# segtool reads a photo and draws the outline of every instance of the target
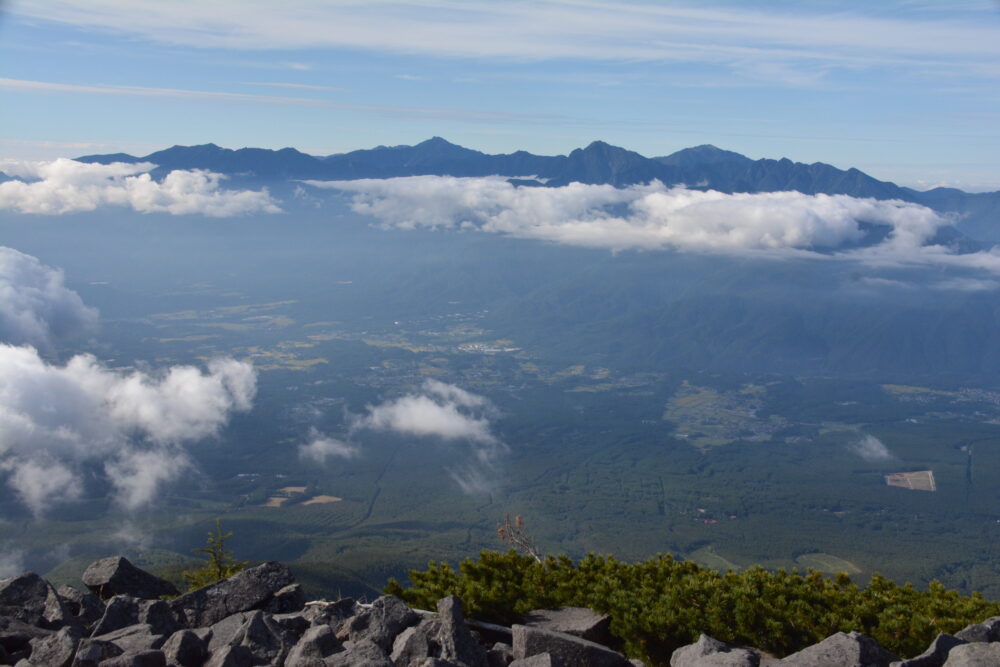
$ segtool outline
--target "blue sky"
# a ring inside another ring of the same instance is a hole
[[[174,144],[216,143],[225,146],[292,147],[322,155],[378,145],[411,144],[435,135],[487,152],[565,153],[597,138],[653,156],[708,142],[753,157],[781,157],[861,169],[877,177],[917,187],[945,184],[972,190],[1000,190],[1000,3],[989,1],[631,3],[572,0],[545,2],[462,1],[402,2],[354,1],[332,2],[225,0],[15,0],[0,4],[0,157],[35,159],[123,151],[141,155]]]

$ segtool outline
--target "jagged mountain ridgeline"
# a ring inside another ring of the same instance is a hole
[[[683,184],[692,189],[712,189],[727,193],[796,191],[808,194],[841,194],[885,200],[895,199],[922,204],[939,211],[963,216],[960,227],[990,240],[1000,240],[997,218],[1000,207],[1000,192],[969,193],[949,187],[920,191],[873,178],[853,167],[845,171],[824,163],[803,164],[786,158],[754,160],[734,152],[707,145],[684,149],[667,156],[650,157],[597,140],[564,156],[542,156],[523,151],[506,154],[489,154],[458,146],[438,136],[412,146],[379,147],[325,156],[312,156],[291,148],[272,150],[255,148],[227,149],[211,144],[196,146],[176,146],[140,157],[123,154],[79,156],[78,161],[103,164],[149,162],[158,166],[154,176],[178,169],[205,169],[225,174],[242,182],[305,179],[340,180],[424,175],[536,177],[551,187],[573,182],[625,186],[658,180],[668,185]]]

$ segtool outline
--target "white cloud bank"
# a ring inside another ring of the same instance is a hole
[[[37,258],[0,245],[0,341],[16,344],[28,344],[47,349],[57,340],[74,336],[95,329],[97,321],[97,310],[85,306],[77,293],[65,287],[62,271],[43,265]]]
[[[308,180],[309,185],[351,193],[353,211],[374,217],[387,227],[474,230],[580,246],[613,249],[671,249],[681,251],[852,259],[876,265],[944,265],[1000,272],[1000,252],[957,254],[950,248],[930,244],[937,231],[953,221],[923,206],[907,202],[822,194],[809,195],[793,191],[731,194],[666,186],[659,182],[622,188],[576,183],[554,188],[513,186],[504,177],[466,178],[439,176],[410,177],[330,182]],[[885,240],[873,246],[851,249],[866,236],[860,222],[886,226],[891,230]]]
[[[419,393],[413,393],[367,408],[367,414],[355,418],[351,430],[367,429],[388,431],[420,437],[438,438],[447,441],[465,443],[470,447],[470,457],[449,469],[451,476],[466,493],[477,494],[489,492],[495,485],[494,479],[499,457],[508,450],[507,446],[491,432],[490,418],[497,411],[485,397],[471,393],[456,386],[434,380],[426,380]]]
[[[0,209],[30,214],[56,215],[93,210],[105,206],[127,207],[142,213],[196,214],[212,217],[226,217],[256,213],[275,213],[281,211],[266,191],[228,190],[220,188],[223,175],[201,170],[173,170],[158,183],[147,173],[156,167],[150,163],[129,164],[115,163],[107,165],[82,163],[65,158],[47,162],[0,160],[0,171],[13,179],[0,184]]]
[[[150,502],[162,484],[175,479],[189,465],[183,444],[216,435],[233,412],[249,410],[256,391],[256,373],[250,364],[223,357],[209,362],[207,372],[191,366],[173,366],[158,374],[108,369],[91,355],[76,355],[64,367],[48,363],[31,347],[0,344],[0,469],[7,472],[7,483],[35,515],[41,514],[55,504],[80,498],[84,490],[83,464],[99,464],[116,490],[117,503],[132,510]]]

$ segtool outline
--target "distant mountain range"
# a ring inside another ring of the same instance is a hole
[[[424,175],[535,177],[538,185],[558,186],[574,182],[625,186],[657,179],[668,185],[681,184],[697,189],[710,189],[726,192],[762,192],[794,190],[808,194],[842,194],[880,199],[897,199],[922,204],[940,212],[961,215],[958,227],[967,235],[987,241],[1000,241],[1000,192],[968,193],[951,187],[920,191],[873,178],[857,169],[842,170],[825,163],[803,164],[786,158],[753,160],[740,154],[705,145],[684,149],[667,156],[649,157],[598,140],[565,156],[543,156],[521,151],[508,154],[488,154],[451,143],[437,136],[413,146],[379,147],[326,156],[312,156],[291,148],[273,150],[256,148],[226,149],[213,144],[194,146],[176,146],[141,157],[121,153],[78,157],[78,161],[105,164],[113,162],[150,162],[158,165],[154,178],[174,169],[205,169],[225,174],[240,184],[295,179],[339,180]]]

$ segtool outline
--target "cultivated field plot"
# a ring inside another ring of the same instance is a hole
[[[885,476],[886,484],[890,486],[896,486],[912,490],[937,491],[934,475],[932,470],[925,470],[923,471],[905,472],[888,474]]]

